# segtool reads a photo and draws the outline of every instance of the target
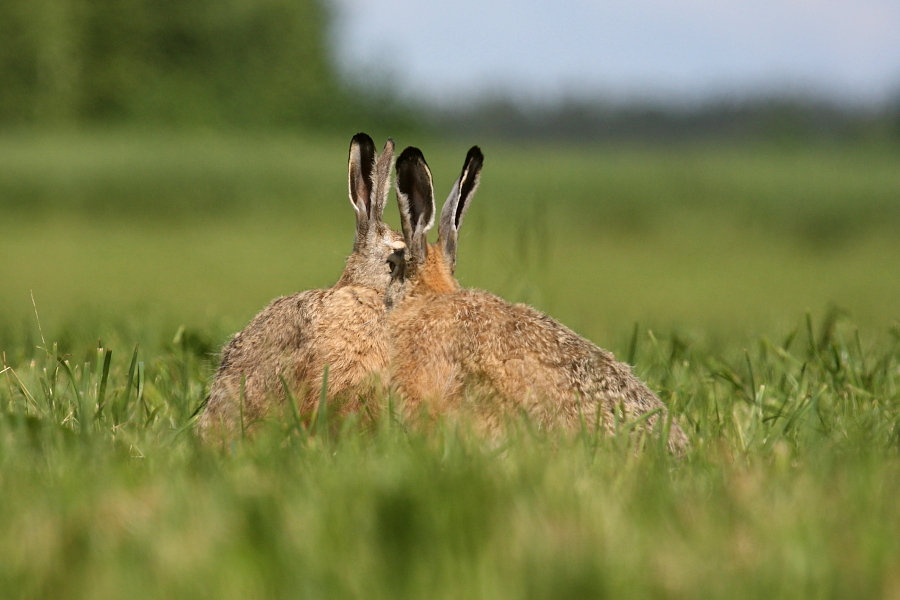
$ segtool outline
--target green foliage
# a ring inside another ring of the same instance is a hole
[[[473,138],[464,142],[395,136],[398,147],[414,143],[423,148],[433,172],[439,199],[448,191],[470,144],[482,143],[487,159],[481,187],[463,226],[457,274],[466,286],[485,287],[511,300],[531,302],[597,342],[609,345],[636,321],[655,329],[676,324],[690,331],[777,333],[796,314],[807,309],[820,316],[832,302],[849,311],[859,326],[880,328],[898,317],[900,278],[885,275],[900,271],[900,155],[874,148],[833,147],[781,149],[753,146],[687,146],[674,149],[630,146],[510,145]],[[71,347],[111,333],[152,332],[147,320],[174,328],[180,322],[235,331],[274,296],[334,283],[352,243],[353,215],[346,193],[346,152],[351,130],[344,135],[316,138],[281,135],[96,132],[88,134],[0,136],[0,283],[0,337],[22,348],[33,317],[30,290],[53,338]],[[394,202],[386,208],[387,218],[397,225]],[[392,132],[369,130],[380,141]]]
[[[715,213],[729,222],[789,235],[818,248],[839,245],[877,229],[900,230],[900,154],[881,147],[821,147],[781,148],[753,145],[687,145],[680,147],[509,143],[486,141],[475,135],[464,142],[415,138],[377,126],[381,140],[392,134],[400,147],[414,142],[425,150],[440,185],[448,188],[468,145],[482,143],[489,159],[485,181],[491,199],[479,203],[479,212],[500,212],[525,203],[564,217],[583,229],[639,233],[667,227],[666,222],[680,213],[703,216]],[[38,135],[25,133],[0,137],[0,210],[15,210],[32,217],[37,211],[145,218],[161,214],[182,217],[190,213],[275,211],[305,213],[326,207],[330,212],[343,194],[347,140],[354,130],[350,134],[324,137],[214,133],[129,133],[120,131]]]
[[[323,3],[316,0],[168,0],[161,2],[146,0],[5,0],[0,7],[0,124],[53,124],[120,121],[167,124],[310,125],[347,117],[346,94],[341,88],[330,61],[326,38],[329,16]]]
[[[223,453],[197,445],[191,427],[194,411],[204,396],[208,373],[184,331],[168,344],[155,348],[99,347],[85,363],[47,346],[33,362],[6,366],[0,378],[0,492],[5,500],[0,523],[0,585],[14,597],[135,598],[353,597],[554,598],[614,597],[747,598],[889,597],[897,592],[896,568],[900,565],[900,436],[900,332],[865,341],[846,323],[828,319],[801,324],[779,344],[761,338],[752,353],[730,347],[722,354],[681,334],[636,336],[638,368],[663,395],[688,432],[692,445],[683,458],[670,457],[656,442],[623,427],[620,436],[538,431],[524,421],[510,422],[501,443],[479,439],[451,415],[427,431],[409,429],[394,416],[390,399],[374,399],[368,415],[329,416],[330,426],[293,427],[290,417],[272,421],[253,439],[238,439]]]

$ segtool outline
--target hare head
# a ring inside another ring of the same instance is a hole
[[[401,275],[403,266],[405,245],[402,235],[390,229],[381,219],[389,191],[394,144],[392,140],[388,139],[381,154],[377,156],[373,140],[365,133],[359,133],[351,140],[348,169],[349,197],[356,214],[356,227],[353,251],[348,258],[343,274],[334,287],[353,285],[385,291],[390,283]]]
[[[478,147],[474,146],[468,152],[460,175],[454,184],[441,212],[438,228],[438,240],[432,244],[427,243],[427,234],[434,222],[435,204],[431,173],[421,151],[414,147],[407,147],[401,154],[396,163],[397,177],[396,190],[406,251],[404,255],[405,262],[402,266],[402,277],[395,277],[386,293],[386,302],[391,305],[407,294],[438,293],[452,291],[459,287],[454,277],[459,226],[478,185],[484,156]]]

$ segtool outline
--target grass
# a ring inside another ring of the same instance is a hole
[[[483,144],[487,159],[482,185],[462,228],[458,276],[465,285],[490,289],[508,298],[533,303],[602,344],[612,345],[636,320],[652,328],[777,333],[807,309],[821,316],[833,303],[848,311],[862,328],[879,329],[896,319],[900,296],[900,278],[885,276],[900,269],[900,156],[892,149],[715,147],[653,148],[512,147],[475,139]],[[90,327],[135,314],[173,319],[168,336],[181,324],[214,331],[218,344],[274,296],[333,283],[351,246],[353,216],[346,199],[346,141],[214,135],[115,134],[110,133],[0,137],[0,307],[0,339],[11,336],[32,318],[31,290],[49,331],[86,322],[85,314],[100,313]],[[397,139],[398,146],[416,141],[425,151],[434,172],[438,197],[442,198],[460,168],[466,143]],[[396,208],[391,204],[386,215],[396,224]]]
[[[692,444],[678,460],[623,425],[617,437],[537,431],[525,421],[511,422],[502,445],[490,445],[450,418],[427,431],[410,429],[392,413],[392,398],[372,399],[372,417],[357,415],[322,422],[274,421],[253,440],[237,440],[225,456],[197,444],[191,426],[224,339],[276,294],[332,283],[350,246],[352,216],[344,198],[344,141],[204,135],[136,135],[109,133],[0,137],[0,352],[0,590],[10,598],[470,597],[475,598],[780,598],[900,598],[900,277],[897,237],[900,157],[882,148],[514,148],[482,143],[488,158],[481,189],[463,227],[459,273],[463,282],[534,303],[627,360],[676,413]],[[420,141],[434,171],[439,198],[461,164],[465,144]]]
[[[534,431],[525,423],[510,423],[505,444],[496,448],[468,434],[465,424],[448,421],[428,431],[409,430],[392,415],[386,401],[372,423],[352,416],[325,428],[291,426],[291,419],[275,422],[254,441],[237,440],[227,457],[198,446],[191,432],[191,415],[203,396],[206,373],[183,335],[178,347],[155,356],[97,349],[94,360],[81,364],[48,351],[23,367],[6,369],[0,425],[0,490],[5,501],[0,523],[0,584],[15,597],[213,597],[487,597],[491,598],[676,597],[895,597],[900,563],[900,454],[900,329],[873,343],[835,321],[803,324],[782,343],[761,340],[751,351],[720,354],[679,336],[637,335],[638,368],[674,409],[689,433],[692,447],[681,460],[669,456],[650,439],[636,445],[627,428],[616,438]]]

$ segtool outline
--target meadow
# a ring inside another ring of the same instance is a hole
[[[439,200],[449,189],[469,145],[479,142],[486,156],[481,186],[463,224],[457,275],[462,283],[535,305],[630,363],[671,408],[692,441],[686,456],[675,458],[623,421],[616,436],[540,431],[524,420],[511,422],[500,446],[480,439],[462,422],[449,419],[426,431],[411,428],[391,411],[397,398],[373,398],[370,412],[338,419],[326,413],[274,420],[253,440],[238,439],[225,454],[199,445],[191,430],[223,342],[274,296],[335,282],[352,242],[353,214],[346,197],[346,137],[108,131],[3,134],[0,141],[0,596],[14,598],[464,597],[469,598],[900,598],[900,167],[897,147],[693,144],[662,146],[511,143],[476,139],[396,139],[398,147],[419,145],[432,167]]]

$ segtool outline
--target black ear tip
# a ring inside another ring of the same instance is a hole
[[[370,147],[374,148],[374,143],[371,137],[367,133],[360,132],[353,136],[351,141],[351,145],[358,145],[366,148]]]
[[[398,158],[396,164],[397,171],[409,164],[415,164],[417,161],[427,165],[423,154],[418,148],[411,146],[405,148]]]
[[[466,164],[476,165],[480,168],[484,161],[484,156],[480,148],[476,145],[471,148],[468,152],[466,158]]]

